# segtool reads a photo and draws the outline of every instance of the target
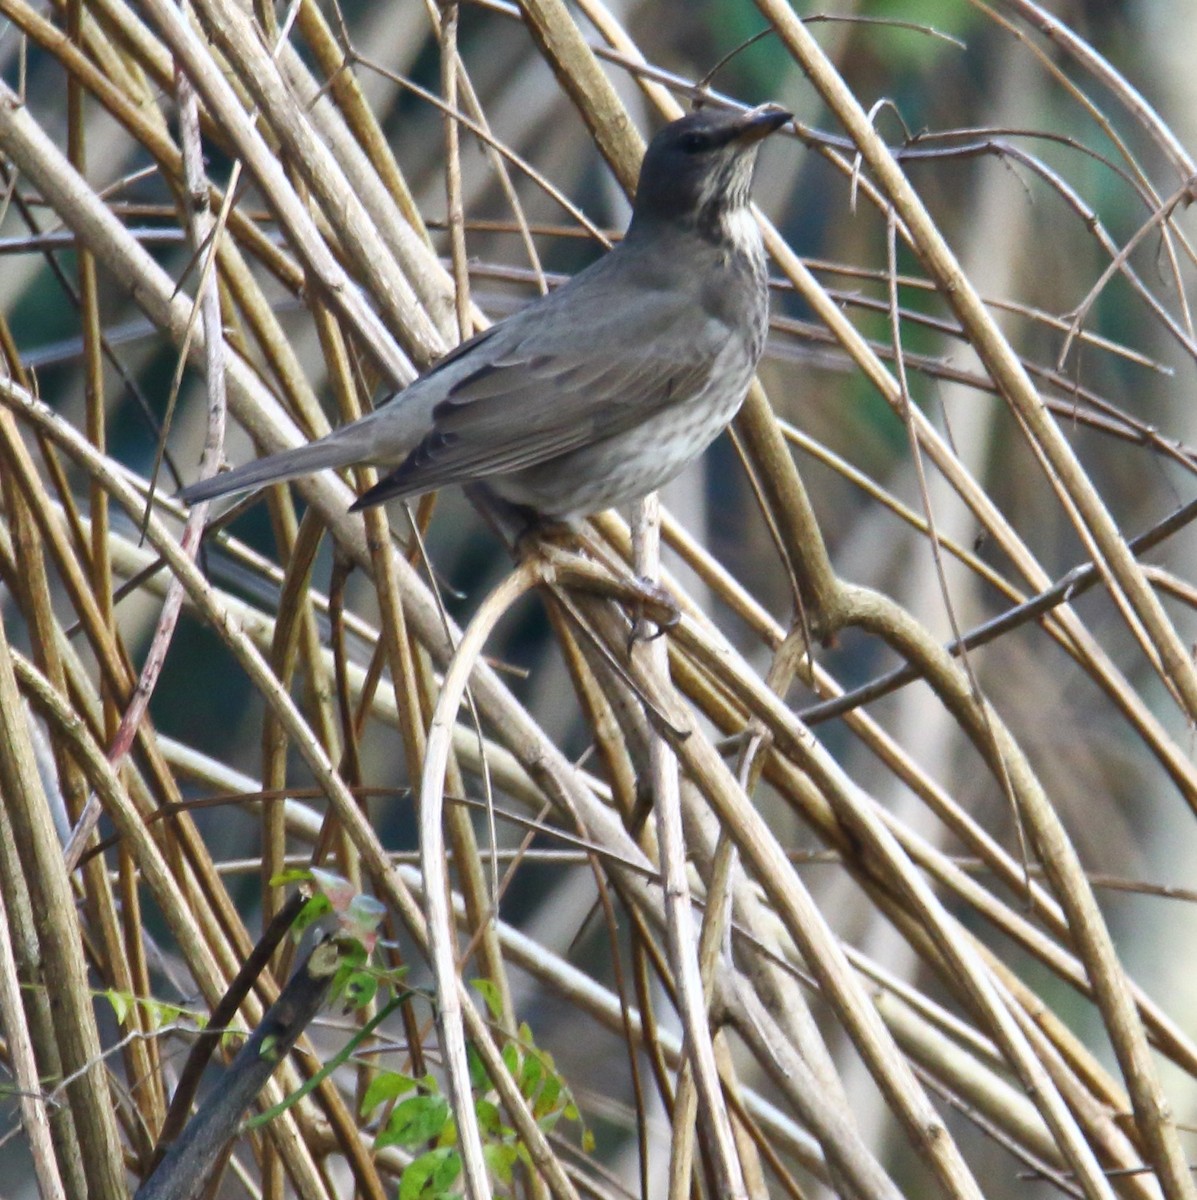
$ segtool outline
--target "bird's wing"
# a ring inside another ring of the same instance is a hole
[[[676,290],[635,288],[606,301],[607,289],[586,289],[556,305],[537,305],[504,325],[476,354],[457,355],[449,374],[456,375],[433,410],[433,428],[399,468],[379,484],[370,502],[528,467],[630,429],[654,413],[694,397],[708,382],[713,365],[733,334],[724,321]]]

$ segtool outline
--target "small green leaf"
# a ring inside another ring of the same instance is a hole
[[[309,868],[294,867],[285,869],[271,877],[269,881],[269,887],[282,887],[297,883],[309,883],[312,879],[312,874]]]
[[[448,1191],[461,1172],[461,1161],[458,1152],[452,1148],[444,1147],[429,1151],[416,1158],[402,1173],[398,1194],[399,1200],[440,1200],[448,1195]]]
[[[160,1030],[180,1016],[180,1010],[175,1006],[155,1001],[143,1001],[142,1006],[149,1020],[150,1026],[155,1030]]]
[[[437,1139],[442,1132],[449,1114],[449,1103],[441,1096],[417,1095],[402,1101],[393,1110],[384,1128],[375,1139],[376,1150],[391,1145],[411,1146]]]
[[[513,1078],[518,1078],[519,1070],[520,1054],[519,1047],[513,1042],[507,1042],[502,1049],[502,1058],[507,1069]]]
[[[537,1054],[529,1052],[525,1057],[522,1066],[518,1085],[522,1095],[527,1098],[533,1096],[544,1073],[542,1063]]]
[[[332,906],[327,897],[322,894],[315,894],[306,901],[292,923],[291,932],[293,937],[297,939],[314,923],[328,914],[332,911]]]
[[[471,1042],[467,1047],[467,1057],[470,1081],[472,1089],[476,1092],[483,1093],[489,1090],[491,1086],[489,1075],[481,1058],[475,1046]]]
[[[593,1153],[595,1149],[595,1136],[591,1130],[587,1129],[583,1131],[581,1142],[583,1150],[587,1153]]]
[[[372,973],[357,969],[352,969],[346,972],[343,979],[339,976],[333,985],[334,999],[342,1000],[348,1008],[357,1009],[367,1006],[374,998],[377,992],[378,984]]]
[[[554,1110],[558,1104],[562,1088],[560,1077],[555,1075],[551,1075],[546,1078],[533,1106],[533,1114],[538,1120]]]
[[[505,1185],[511,1185],[514,1166],[519,1156],[516,1147],[510,1144],[492,1142],[483,1146],[483,1157],[490,1171],[499,1182]]]
[[[482,996],[492,1019],[497,1021],[502,1018],[502,1002],[499,990],[494,982],[485,978],[477,978],[470,981],[470,985]]]
[[[369,954],[361,942],[355,939],[339,936],[335,939],[341,959],[345,964],[359,968],[365,967],[369,959]]]
[[[368,1084],[361,1103],[360,1114],[365,1117],[382,1103],[392,1100],[416,1087],[415,1079],[397,1072],[385,1071],[377,1074]]]
[[[477,1099],[474,1106],[480,1129],[484,1132],[490,1134],[497,1134],[501,1127],[501,1114],[497,1105],[490,1101],[483,1099]]]
[[[126,995],[117,991],[110,989],[102,993],[112,1008],[118,1024],[123,1025],[127,1018],[132,1007],[130,1000]]]
[[[394,968],[378,970],[377,974],[381,982],[385,983],[397,992],[404,993],[410,990],[400,986],[410,970],[409,966],[405,964]]]

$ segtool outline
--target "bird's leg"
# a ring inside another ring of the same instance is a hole
[[[517,546],[517,553],[535,555],[550,563],[559,582],[589,593],[617,600],[631,608],[632,628],[630,642],[640,639],[651,640],[677,625],[681,618],[681,612],[672,594],[664,587],[649,580],[628,574],[623,563],[612,559],[607,547],[601,547],[581,529],[558,523],[542,523],[525,535]],[[644,633],[647,625],[655,626],[654,632]],[[590,551],[589,556],[579,551]]]
[[[601,564],[578,553],[578,542],[572,531],[568,539],[562,537],[560,527],[557,531],[539,530],[534,540],[529,539],[521,553],[533,555],[551,567],[555,582],[562,586],[619,601],[632,609],[634,628],[642,621],[651,622],[659,628],[656,636],[677,624],[680,619],[680,611],[671,594],[665,589],[642,579],[625,574],[613,575]]]
[[[636,577],[635,581],[642,594],[651,598],[641,602],[629,634],[627,647],[629,655],[637,641],[651,642],[662,636],[681,621],[681,613],[673,597],[665,587],[643,577]],[[650,603],[666,613],[666,621],[654,621],[647,614]]]
[[[624,562],[612,554],[607,545],[593,537],[584,526],[576,530],[578,540],[595,560],[605,563],[612,573],[622,578],[626,586],[632,593],[632,604],[636,611],[628,651],[636,640],[652,641],[677,625],[681,619],[681,610],[674,596],[664,585],[642,576],[627,576]],[[650,625],[656,626],[651,632],[645,628]]]
[[[463,486],[464,494],[474,508],[518,561],[523,555],[521,548],[530,535],[536,531],[538,522],[535,514],[527,509],[513,504],[501,498],[484,482],[476,482]]]
[[[481,482],[465,487],[467,497],[508,546],[518,562],[530,557],[539,558],[551,566],[558,583],[620,601],[633,610],[633,639],[646,636],[639,632],[641,623],[650,622],[658,628],[647,637],[657,637],[680,622],[681,612],[670,591],[659,584],[628,574],[626,565],[578,524],[546,519],[527,509],[503,500]]]

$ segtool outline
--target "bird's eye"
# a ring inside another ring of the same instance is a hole
[[[707,138],[703,134],[691,132],[684,135],[680,140],[680,146],[683,151],[690,154],[701,152],[707,148],[708,144]]]

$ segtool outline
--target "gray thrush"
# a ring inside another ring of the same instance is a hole
[[[723,431],[742,403],[765,343],[768,311],[764,250],[748,200],[758,145],[792,117],[776,106],[766,105],[742,113],[703,109],[670,123],[654,137],[644,157],[629,230],[616,248],[567,283],[460,345],[373,412],[312,443],[263,458],[183,489],[182,499],[195,502],[329,468],[362,463],[394,468],[352,505],[355,509],[453,484],[482,484],[502,502],[537,518],[568,524],[588,514],[640,498],[673,478]]]

